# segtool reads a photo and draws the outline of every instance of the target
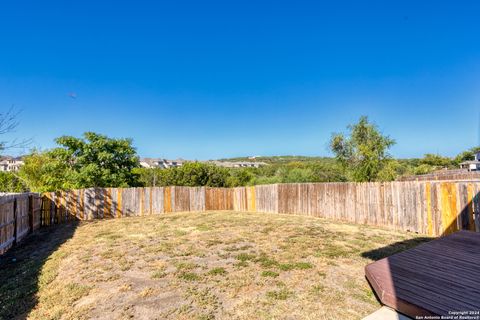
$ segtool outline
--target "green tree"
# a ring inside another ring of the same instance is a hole
[[[23,192],[27,191],[27,189],[25,185],[17,175],[16,173],[10,172],[0,172],[0,192]]]
[[[376,125],[369,122],[367,116],[362,116],[356,124],[348,125],[348,137],[341,133],[333,134],[330,143],[330,149],[335,155],[337,160],[350,175],[354,181],[362,182],[363,181],[373,181],[377,180],[380,172],[384,168],[391,158],[387,150],[396,143],[389,137],[382,134]]]
[[[430,166],[436,169],[447,168],[455,166],[454,162],[451,158],[447,157],[444,157],[437,154],[425,154],[423,158],[420,160],[420,164],[422,164]]]
[[[231,174],[228,169],[209,164],[197,162],[188,162],[179,167],[164,169],[135,169],[139,174],[142,185],[147,186],[153,186],[155,181],[155,186],[198,186],[221,187],[225,187],[229,186],[229,181]]]
[[[474,147],[457,155],[453,161],[457,166],[461,163],[461,162],[474,160],[475,154],[478,152],[480,152],[480,147]]]
[[[24,164],[20,169],[18,174],[27,185],[30,190],[36,192],[41,192],[70,189],[77,187],[73,180],[74,173],[72,168],[70,168],[68,164],[52,156],[51,152],[40,152],[34,149],[31,154],[23,158]]]
[[[385,164],[379,172],[377,178],[378,181],[391,181],[396,179],[397,177],[406,173],[406,169],[399,161],[395,160],[390,160],[385,163]]]
[[[313,171],[309,168],[294,168],[292,169],[287,171],[283,178],[282,182],[289,183],[298,183],[315,182],[317,181],[315,181],[317,177],[315,177]]]
[[[414,168],[413,173],[415,175],[420,175],[427,174],[431,173],[436,170],[436,167],[433,166],[428,164],[420,164]]]
[[[256,169],[254,168],[232,168],[229,173],[229,175],[227,179],[227,185],[230,187],[235,187],[242,186],[251,185],[255,176]]]
[[[43,152],[34,152],[29,156],[25,157],[25,163],[21,168],[19,174],[25,180],[32,191],[49,191],[93,187],[125,187],[137,185],[137,176],[133,170],[138,164],[138,157],[130,139],[115,139],[92,132],[86,132],[82,138],[67,136],[60,137],[55,140],[59,147]]]
[[[144,168],[138,167],[140,168],[135,168],[134,167],[133,172],[137,177],[138,184],[142,186],[154,187],[159,186],[161,185],[160,181],[162,176],[163,176],[163,172],[161,172],[165,169],[157,168]]]

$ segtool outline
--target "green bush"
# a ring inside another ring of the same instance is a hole
[[[21,180],[16,173],[10,172],[0,172],[0,192],[12,192],[10,193],[19,192],[23,192],[27,191],[27,187],[25,185]]]

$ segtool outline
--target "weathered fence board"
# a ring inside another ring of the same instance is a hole
[[[15,240],[15,223],[14,206],[15,204],[13,200],[10,196],[5,196],[0,199],[0,254],[2,254],[12,246]]]
[[[247,208],[247,203],[246,188],[244,187],[237,187],[233,189],[233,210],[237,211],[241,211],[245,212],[248,211]]]
[[[258,186],[253,189],[254,191],[250,191],[251,197],[254,197],[254,201],[250,199],[250,202],[253,202],[251,207],[253,207],[251,211],[266,212],[278,212],[278,185],[264,185],[262,186]]]
[[[233,210],[233,193],[234,195],[233,189],[225,188],[205,188],[205,210]]]
[[[434,236],[445,235],[462,229],[480,232],[480,182],[466,181],[449,182],[441,181],[397,181],[381,183],[322,183],[265,185],[233,188],[185,187],[115,188],[94,188],[46,193],[41,196],[34,194],[22,194],[0,196],[0,253],[5,251],[16,241],[21,239],[31,230],[76,219],[81,220],[104,219],[167,213],[172,212],[199,212],[213,210],[226,210],[305,215],[355,223],[382,226],[405,231],[411,231]]]
[[[20,241],[27,235],[30,230],[29,211],[29,207],[30,207],[29,203],[30,199],[28,194],[22,194],[14,198],[15,205],[16,227],[16,233],[15,235],[16,241]]]
[[[189,192],[190,203],[190,207],[189,210],[195,212],[201,212],[206,210],[205,207],[205,188],[203,187],[190,187],[192,188],[188,188]]]
[[[21,194],[10,194],[0,196],[0,254],[2,254],[10,248],[14,244],[22,240],[30,232],[39,228],[41,224],[41,207],[43,200],[40,195],[31,193],[23,193]]]
[[[28,196],[30,197],[29,204],[29,211],[28,209],[29,217],[29,221],[31,230],[34,231],[41,227],[41,218],[42,197],[38,194],[32,194]]]

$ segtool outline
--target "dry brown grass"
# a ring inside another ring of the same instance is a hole
[[[379,306],[364,277],[364,266],[371,261],[364,253],[415,237],[415,235],[359,225],[336,223],[325,220],[299,216],[250,213],[218,212],[201,213],[181,213],[80,223],[71,239],[62,244],[42,265],[37,280],[35,305],[27,317],[34,319],[109,318],[120,319],[223,319],[358,319],[375,310]],[[6,286],[0,288],[0,296],[8,294]],[[8,274],[3,274],[3,278],[9,279]]]

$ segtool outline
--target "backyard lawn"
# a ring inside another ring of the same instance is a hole
[[[67,224],[44,230],[34,235],[0,259],[0,318],[65,319],[93,318],[138,319],[358,319],[374,311],[379,305],[364,276],[364,266],[374,260],[413,246],[425,240],[412,234],[300,216],[252,213],[236,213],[231,212],[179,213]]]

